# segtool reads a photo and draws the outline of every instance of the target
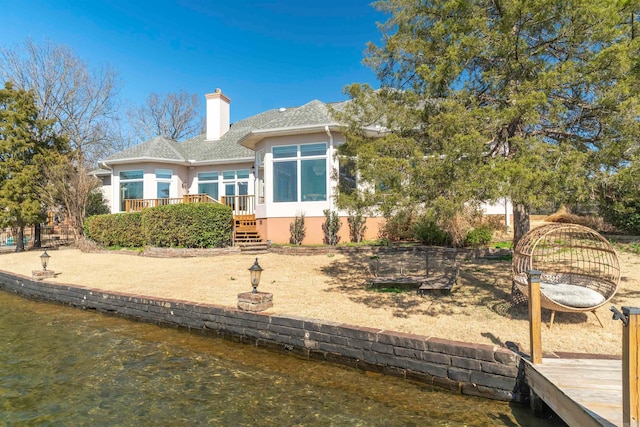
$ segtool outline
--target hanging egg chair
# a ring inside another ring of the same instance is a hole
[[[607,303],[616,293],[620,279],[620,268],[618,256],[612,245],[602,236],[590,228],[575,224],[561,223],[554,223],[532,229],[521,238],[514,249],[513,262],[513,283],[518,292],[514,292],[514,303],[524,302],[528,297],[528,270],[537,270],[541,272],[540,284],[541,292],[541,306],[552,311],[549,327],[552,327],[556,312],[593,312],[600,325],[603,326],[595,310]]]

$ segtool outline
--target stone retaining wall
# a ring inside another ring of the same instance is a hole
[[[231,308],[180,301],[150,298],[126,294],[106,292],[84,287],[34,281],[26,277],[0,272],[0,289],[31,298],[57,302],[81,308],[116,314],[137,320],[177,326],[204,331],[254,345],[291,353],[310,359],[334,362],[365,370],[396,376],[429,384],[466,394],[507,401],[524,401],[528,393],[520,366],[520,357],[509,350],[498,346],[465,343],[312,319],[247,312]]]

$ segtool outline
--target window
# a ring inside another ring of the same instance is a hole
[[[158,169],[157,169],[155,173],[156,173],[156,179],[158,180],[162,179],[167,180],[171,180],[172,176],[172,170]]]
[[[143,170],[134,170],[132,171],[123,171],[119,173],[120,183],[120,202],[121,200],[120,209],[122,211],[126,211],[126,200],[137,199],[143,199],[143,183],[144,175]]]
[[[313,144],[305,144],[273,147],[273,192],[274,202],[321,201],[327,200],[327,170],[326,143],[315,143]]]
[[[286,162],[274,162],[273,166],[274,182],[274,202],[293,202],[297,201],[297,165],[296,161],[288,161]]]
[[[170,196],[170,182],[158,182],[157,185],[157,198],[161,198],[168,199]]]
[[[135,170],[133,171],[123,171],[119,173],[120,180],[142,180],[144,176],[142,170]]]
[[[218,172],[203,172],[198,174],[198,194],[207,194],[215,200],[219,200],[218,179],[219,175]]]
[[[248,169],[225,171],[223,173],[223,184],[226,203],[234,209],[245,210],[247,207],[247,197],[241,197],[248,195],[248,181],[250,173]]]
[[[156,197],[159,199],[166,199],[170,198],[170,190],[172,175],[172,170],[158,169],[155,172],[156,176],[157,188],[157,193]]]
[[[341,157],[339,160],[339,183],[338,181],[339,192],[342,194],[353,194],[357,188],[356,173],[356,167],[355,160],[351,158],[345,157]]]

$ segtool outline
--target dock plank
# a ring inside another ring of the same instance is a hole
[[[622,364],[620,360],[589,359],[569,359],[543,358],[543,363],[534,365],[526,360],[525,373],[529,387],[559,416],[571,426],[622,426]]]

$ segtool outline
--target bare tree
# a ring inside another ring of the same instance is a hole
[[[204,124],[202,104],[199,97],[195,94],[189,94],[182,90],[177,93],[169,93],[165,95],[156,93],[152,93],[148,96],[145,104],[138,108],[133,108],[128,111],[129,121],[136,135],[142,140],[147,140],[157,136],[163,136],[174,141],[178,141],[198,135],[204,131]]]
[[[88,195],[98,184],[88,172],[98,159],[112,152],[114,144],[117,90],[118,84],[115,71],[108,67],[92,69],[68,47],[55,45],[49,42],[39,45],[28,39],[14,48],[0,47],[0,77],[4,81],[12,81],[18,88],[33,90],[42,120],[54,120],[55,131],[68,139],[70,148],[61,166],[47,168],[50,184],[46,188],[46,195],[52,203],[56,200],[64,206],[77,238],[82,236],[85,209]]]

